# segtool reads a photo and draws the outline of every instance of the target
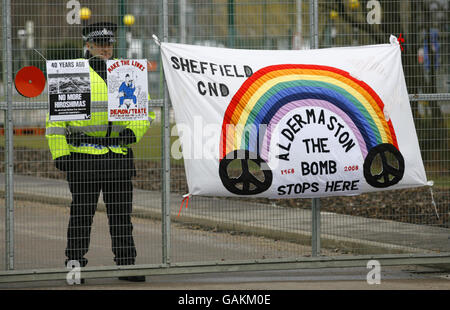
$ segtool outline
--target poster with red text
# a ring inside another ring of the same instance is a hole
[[[118,60],[108,60],[107,65],[108,97],[108,121],[144,120],[148,120],[148,94],[147,63],[147,59],[120,59]]]

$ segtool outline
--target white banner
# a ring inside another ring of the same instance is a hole
[[[190,195],[269,197],[273,198],[301,198],[360,194],[366,192],[428,185],[411,112],[401,61],[401,52],[397,40],[390,44],[300,51],[241,50],[162,43],[161,48],[165,75],[174,111],[180,141],[174,141],[171,152],[175,158],[183,156]]]
[[[120,60],[107,60],[107,67],[108,93],[108,121],[114,121],[137,120],[148,120],[148,95],[147,60],[129,59],[122,59]]]

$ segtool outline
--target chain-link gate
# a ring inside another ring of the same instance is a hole
[[[104,277],[122,275],[145,275],[175,272],[271,269],[332,266],[364,266],[369,258],[378,258],[382,264],[431,263],[448,263],[450,258],[450,97],[448,0],[403,1],[347,0],[334,1],[316,0],[255,1],[239,0],[189,0],[141,1],[137,0],[95,1],[72,0],[50,1],[2,0],[2,78],[0,116],[1,195],[0,214],[0,282],[42,279],[66,279],[65,253],[70,207],[72,199],[65,173],[56,168],[45,136],[48,107],[47,87],[41,95],[31,98],[22,97],[15,88],[14,79],[20,69],[27,66],[35,66],[46,72],[46,60],[81,59],[86,51],[81,30],[90,23],[112,22],[117,24],[114,58],[149,59],[148,85],[150,95],[149,106],[155,113],[155,119],[138,143],[132,146],[136,175],[133,179],[133,234],[137,252],[135,266],[115,266],[104,195],[100,200],[93,220],[87,257],[89,264],[83,270],[85,277]],[[390,34],[397,36],[402,46],[402,61],[421,150],[428,179],[435,181],[432,187],[374,193],[351,197],[276,200],[230,199],[211,197],[192,197],[187,207],[181,200],[188,191],[182,158],[176,155],[180,146],[161,67],[159,48],[151,36],[155,35],[162,41],[211,46],[253,49],[303,49],[388,43]],[[100,111],[106,108],[106,102],[94,102],[92,109]]]

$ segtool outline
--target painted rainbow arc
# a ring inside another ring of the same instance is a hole
[[[272,131],[283,116],[296,107],[320,107],[339,115],[353,132],[365,157],[368,151],[377,145],[384,143],[393,144],[398,150],[398,145],[396,137],[391,121],[386,121],[383,110],[384,106],[383,102],[371,87],[364,82],[356,79],[347,72],[333,67],[314,65],[285,64],[269,66],[259,70],[246,80],[233,97],[225,113],[222,125],[220,148],[220,160],[234,150],[245,149],[256,153],[266,160]],[[260,128],[267,129],[260,132]]]

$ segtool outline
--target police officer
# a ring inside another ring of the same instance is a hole
[[[53,159],[57,168],[67,173],[67,178],[72,196],[72,202],[70,206],[70,216],[67,233],[66,263],[71,260],[78,260],[82,268],[88,263],[85,256],[89,249],[91,226],[101,191],[106,206],[115,264],[120,265],[130,265],[135,264],[136,250],[132,232],[133,226],[131,221],[133,188],[132,177],[136,175],[131,145],[140,141],[150,125],[150,121],[119,121],[109,122],[106,109],[91,112],[91,120],[63,121],[46,121],[46,136]],[[83,37],[85,44],[85,58],[89,59],[91,88],[91,102],[108,102],[107,91],[106,61],[112,58],[117,26],[112,23],[103,22],[89,25],[83,28]],[[146,281],[144,276],[134,276],[130,277],[120,277],[118,279],[139,282]]]

